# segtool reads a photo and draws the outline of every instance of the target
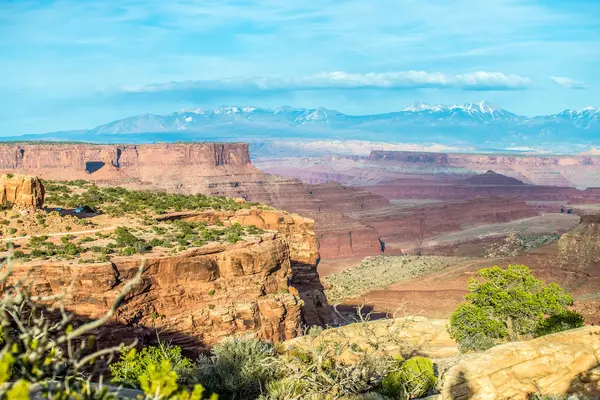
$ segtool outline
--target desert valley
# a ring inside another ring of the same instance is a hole
[[[600,0],[487,0],[319,0],[287,1],[265,0],[0,0],[0,400],[600,400]]]
[[[472,353],[460,355],[455,336],[448,336],[446,322],[469,294],[469,280],[491,266],[527,265],[538,280],[558,283],[574,300],[569,309],[581,315],[586,325],[600,324],[600,188],[592,187],[599,174],[600,156],[503,156],[374,150],[368,157],[346,156],[252,160],[247,143],[195,143],[116,145],[41,143],[0,144],[3,246],[13,265],[9,279],[25,282],[35,296],[64,296],[60,302],[82,322],[103,319],[123,290],[127,295],[102,327],[92,329],[98,346],[137,341],[138,347],[169,343],[193,358],[232,336],[247,334],[270,343],[284,343],[290,352],[313,347],[316,339],[322,348],[345,342],[336,360],[363,368],[355,354],[377,354],[382,357],[416,354],[430,358],[445,372],[436,374],[437,384],[405,396],[412,398],[438,393],[440,399],[483,398],[524,398],[533,392],[600,394],[598,360],[580,361],[577,356],[600,351],[597,327],[568,331],[581,348],[557,350],[543,369],[535,357],[527,357],[536,375],[522,375],[516,365],[496,354],[502,372],[484,371]],[[544,354],[565,340],[557,333],[527,342],[510,343],[503,346],[535,346],[530,351]],[[217,385],[207,385],[227,398],[238,396]],[[500,374],[511,377],[491,385],[484,383]],[[306,333],[309,327],[328,328],[320,334]],[[502,351],[500,345],[478,355]],[[140,280],[133,289],[127,282]],[[569,365],[570,373],[557,372]],[[266,397],[288,399],[294,396]]]

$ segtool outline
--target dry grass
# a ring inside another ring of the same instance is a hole
[[[347,299],[359,297],[369,291],[383,289],[389,285],[400,281],[417,278],[464,262],[469,258],[437,256],[376,256],[366,258],[357,266],[323,278],[327,288],[325,292],[330,303],[340,303]]]

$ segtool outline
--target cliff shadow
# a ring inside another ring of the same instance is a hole
[[[85,169],[86,173],[91,174],[92,174],[98,171],[103,168],[106,164],[102,161],[87,161],[85,165]]]
[[[78,347],[79,343],[87,342],[88,346],[82,353],[83,356],[105,349],[121,345],[134,346],[139,350],[144,347],[153,346],[161,342],[180,347],[184,356],[194,360],[201,354],[208,351],[210,347],[197,337],[162,327],[156,327],[133,320],[128,322],[110,321],[99,327],[91,330],[74,341],[74,348]],[[119,360],[119,352],[117,351],[110,356],[97,359],[87,372],[100,375],[109,378],[109,361],[115,362]],[[62,319],[62,315],[60,311],[54,308],[40,307],[38,303],[35,315],[44,315],[46,319],[52,323],[56,323]],[[69,324],[75,329],[83,325],[98,320],[67,311],[67,315],[71,318]],[[12,320],[11,329],[5,329],[5,335],[9,335],[16,339],[19,334],[19,329]],[[27,309],[22,320],[27,320]],[[55,338],[60,331],[51,335]],[[89,337],[94,338],[91,342]]]
[[[317,266],[315,264],[295,262],[291,263],[292,276],[289,282],[289,286],[295,290],[304,303],[301,311],[303,324],[307,326],[325,326],[334,324],[334,318],[332,309],[324,293],[324,287],[320,280],[317,270]]]
[[[101,210],[97,210],[83,204],[76,208],[52,207],[53,208],[45,207],[41,209],[46,213],[57,212],[62,216],[70,215],[82,219],[91,218],[105,213]]]
[[[366,304],[359,304],[339,304],[334,306],[335,310],[334,311],[337,317],[336,320],[340,326],[347,325],[359,322],[380,320],[392,317],[391,313],[375,311],[374,306]]]

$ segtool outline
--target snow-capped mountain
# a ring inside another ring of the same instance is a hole
[[[483,101],[478,103],[471,103],[460,105],[432,105],[423,102],[415,103],[402,110],[408,113],[429,114],[437,116],[441,118],[454,117],[462,117],[480,121],[487,121],[499,119],[517,119],[518,116],[505,110],[494,106],[487,102]]]
[[[557,146],[586,145],[600,146],[600,109],[591,107],[577,111],[569,109],[554,115],[528,117],[518,115],[486,102],[457,105],[432,105],[425,103],[416,103],[396,112],[370,115],[350,115],[320,107],[312,109],[296,108],[286,106],[272,109],[249,106],[224,106],[211,109],[200,108],[186,109],[166,115],[144,114],[115,121],[84,131],[59,132],[11,138],[17,140],[51,139],[56,140],[83,140],[101,142],[131,142],[144,143],[160,141],[194,141],[213,140],[260,141],[277,139],[296,140],[314,139],[323,140],[362,140],[410,143],[430,143],[501,149],[544,145],[553,148]]]

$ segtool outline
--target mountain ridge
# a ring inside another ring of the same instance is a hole
[[[579,110],[565,110],[557,114],[528,117],[516,114],[487,102],[458,105],[432,105],[425,103],[415,103],[399,111],[378,114],[352,115],[323,107],[311,108],[278,107],[273,109],[250,106],[224,106],[213,108],[190,108],[163,115],[145,113],[117,120],[88,129],[11,137],[4,140],[81,140],[83,136],[87,141],[105,143],[110,142],[143,143],[186,141],[245,141],[259,143],[290,141],[354,140],[386,143],[431,144],[477,149],[492,148],[496,149],[537,148],[544,151],[566,150],[578,152],[600,145],[600,108],[589,107]],[[284,153],[301,153],[286,144]]]

